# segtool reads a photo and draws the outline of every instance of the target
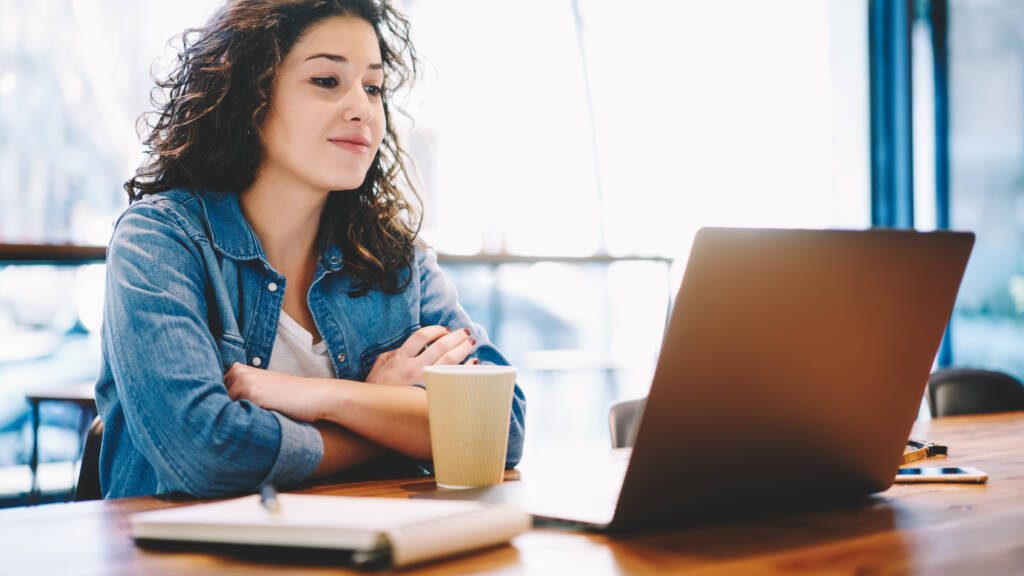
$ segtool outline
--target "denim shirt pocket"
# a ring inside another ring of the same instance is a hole
[[[241,337],[226,333],[221,335],[218,344],[218,348],[222,365],[222,370],[225,374],[236,361],[245,365],[246,361],[245,344]]]
[[[383,353],[400,347],[413,333],[421,327],[419,324],[413,324],[402,331],[396,336],[387,339],[380,343],[367,347],[360,357],[361,375],[360,373],[361,380],[365,380],[366,375],[370,372],[378,356]]]

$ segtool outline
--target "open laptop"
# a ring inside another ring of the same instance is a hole
[[[516,503],[539,518],[574,522],[598,529],[645,529],[718,516],[856,499],[887,489],[893,482],[974,241],[974,234],[949,232],[794,230],[703,228],[696,236],[663,343],[629,464],[601,473],[602,467],[524,474],[524,480],[476,490],[438,493],[434,497],[469,498]]]

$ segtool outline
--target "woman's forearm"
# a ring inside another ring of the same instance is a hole
[[[318,418],[335,423],[379,445],[418,459],[427,460],[432,458],[429,429],[426,391],[416,386],[393,386],[346,380],[332,380],[331,392],[321,403]]]
[[[382,447],[343,428],[333,423],[327,422],[319,422],[314,425],[320,433],[323,441],[324,452],[320,464],[312,474],[312,478],[321,478],[349,468],[366,461],[384,452]]]
[[[360,382],[349,380],[301,377],[235,364],[225,375],[225,384],[231,400],[246,400],[268,410],[273,410],[293,419],[306,422],[332,422],[350,432],[353,437],[418,459],[429,460],[431,456],[426,393],[421,387]],[[336,439],[344,447],[351,443],[351,438],[326,436],[321,428],[325,444],[325,462],[321,468],[335,470],[338,466],[332,466],[328,442]],[[361,450],[343,448],[340,463],[362,458],[351,462],[349,466],[370,457]]]

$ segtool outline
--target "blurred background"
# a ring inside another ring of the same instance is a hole
[[[695,231],[705,225],[825,228],[884,226],[973,230],[978,240],[938,364],[999,369],[1024,378],[1024,3],[1014,0],[785,0],[635,0],[625,4],[599,0],[397,0],[409,17],[424,66],[422,80],[402,101],[414,122],[402,120],[402,133],[416,161],[426,208],[423,235],[437,250],[468,311],[521,371],[519,380],[528,398],[526,460],[563,451],[608,448],[607,407],[613,400],[646,395],[667,315]],[[104,270],[101,255],[126,200],[121,186],[143,158],[134,122],[147,110],[153,75],[162,75],[175,51],[168,41],[188,27],[203,25],[221,0],[0,0],[0,506],[64,498],[74,481],[83,428],[91,419],[89,403],[75,399],[90,388],[98,370]],[[46,248],[57,243],[94,247],[76,252]],[[35,448],[39,465],[34,490],[31,465]]]

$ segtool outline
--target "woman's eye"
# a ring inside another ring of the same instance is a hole
[[[315,77],[311,79],[312,83],[317,86],[323,88],[334,88],[338,86],[338,80],[332,77]]]
[[[370,85],[366,85],[364,88],[367,93],[373,96],[378,96],[382,95],[383,90],[383,86]]]

